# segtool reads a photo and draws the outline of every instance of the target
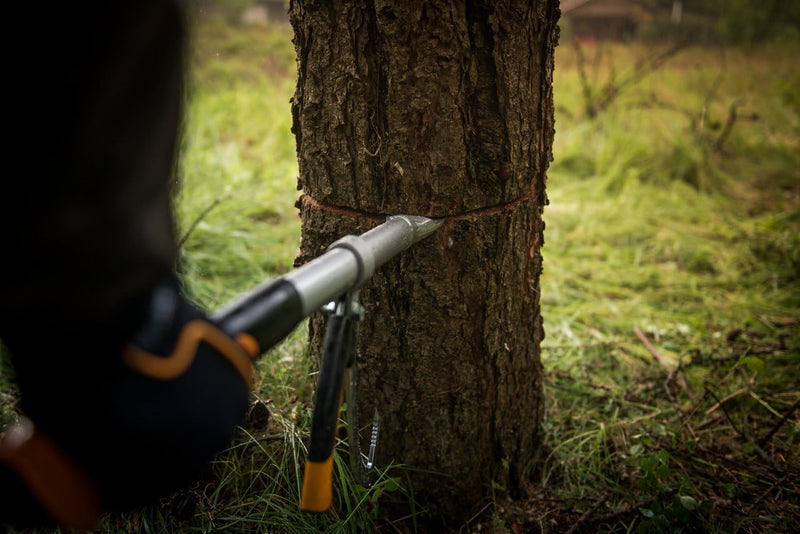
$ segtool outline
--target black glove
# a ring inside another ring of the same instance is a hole
[[[195,307],[181,297],[173,279],[153,287],[141,329],[115,354],[92,352],[106,349],[109,344],[94,342],[90,332],[84,332],[86,343],[73,342],[69,352],[80,354],[80,358],[64,355],[53,376],[47,368],[41,369],[36,384],[47,383],[52,388],[47,392],[37,386],[37,395],[29,397],[23,386],[23,409],[40,431],[52,440],[60,450],[84,472],[96,487],[102,509],[115,510],[141,505],[168,494],[196,478],[216,454],[228,445],[248,406],[250,359],[244,348],[224,334]],[[15,337],[9,345],[15,360],[34,361],[42,345],[20,345]],[[93,369],[84,362],[95,362]]]

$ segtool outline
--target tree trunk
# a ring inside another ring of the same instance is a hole
[[[368,426],[375,405],[381,413],[380,466],[391,461],[409,466],[416,498],[453,519],[467,518],[486,502],[493,481],[513,492],[520,491],[540,445],[540,427],[543,405],[539,348],[543,335],[539,304],[545,173],[550,161],[553,132],[552,75],[558,16],[558,0],[297,1],[290,6],[298,61],[298,83],[292,106],[299,161],[303,233],[299,264],[321,253],[329,243],[345,234],[363,232],[395,213],[448,218],[438,233],[385,265],[361,291],[367,318],[361,323],[357,349],[361,422]],[[322,317],[310,321],[312,346],[319,348],[324,328]]]

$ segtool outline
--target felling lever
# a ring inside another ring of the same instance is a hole
[[[364,313],[358,301],[358,290],[382,264],[435,231],[444,221],[415,216],[392,216],[379,226],[359,236],[347,236],[332,244],[323,255],[277,279],[260,285],[222,307],[208,318],[181,296],[177,282],[170,278],[152,287],[144,319],[119,356],[122,366],[111,365],[100,380],[91,381],[84,402],[101,399],[113,417],[103,426],[102,441],[90,432],[63,433],[57,441],[59,425],[51,420],[40,426],[26,419],[0,436],[0,480],[20,489],[0,506],[0,520],[46,519],[65,528],[94,529],[105,506],[121,507],[153,498],[184,484],[202,463],[229,440],[246,407],[251,380],[251,361],[287,336],[306,317],[332,301],[318,385],[301,504],[303,510],[322,512],[331,507],[333,455],[343,392],[347,391],[351,457],[354,474],[367,486],[378,436],[377,411],[371,436],[369,457],[364,461],[360,452],[356,412],[354,347],[357,323]],[[111,475],[92,462],[101,457],[105,440],[128,444],[129,459]],[[225,387],[207,387],[211,376],[214,383]],[[152,409],[155,398],[160,402],[159,410]],[[178,457],[163,451],[183,451]]]
[[[238,297],[215,312],[212,317],[228,335],[247,345],[251,354],[266,350],[282,340],[305,318],[325,305],[330,313],[324,344],[313,415],[308,460],[306,464],[300,507],[304,511],[323,512],[331,507],[333,496],[332,488],[333,454],[342,399],[347,390],[351,465],[362,483],[369,486],[369,473],[373,467],[379,429],[379,418],[376,410],[373,420],[369,452],[365,463],[359,449],[355,396],[355,366],[354,348],[357,322],[364,312],[358,301],[358,290],[384,263],[437,230],[445,220],[419,216],[397,215],[390,217],[382,224],[358,236],[347,236],[333,243],[324,254],[278,279],[267,282]]]

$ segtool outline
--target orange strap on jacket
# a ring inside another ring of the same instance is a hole
[[[98,491],[93,481],[45,435],[27,418],[22,418],[0,436],[0,462],[14,471],[49,517],[63,528],[91,530],[96,527],[100,511]],[[234,340],[206,320],[194,320],[184,326],[172,354],[164,357],[149,353],[133,345],[125,346],[122,355],[123,361],[134,371],[149,377],[162,380],[178,378],[191,367],[200,343],[205,342],[218,351],[237,370],[249,390],[252,386],[252,361],[260,352],[257,342],[246,334],[241,334]]]
[[[27,418],[21,418],[19,422],[6,431],[0,441],[0,461],[14,470],[46,513],[58,524],[63,527],[84,530],[93,530],[96,526],[99,514],[99,497],[96,487],[86,474],[76,465],[46,436]]]
[[[122,358],[126,365],[133,370],[145,376],[162,380],[173,380],[186,372],[194,360],[200,343],[205,342],[214,348],[232,364],[250,389],[252,385],[252,359],[258,355],[258,343],[247,334],[240,334],[235,341],[211,323],[198,319],[188,323],[183,327],[173,352],[165,358],[145,351],[134,345],[128,345],[123,349]]]

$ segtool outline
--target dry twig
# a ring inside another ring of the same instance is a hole
[[[790,418],[794,412],[800,405],[800,399],[798,399],[793,405],[789,407],[781,418],[775,426],[764,436],[758,440],[758,444],[762,447],[766,446],[772,438],[778,431],[786,422]]]
[[[640,327],[634,325],[633,330],[638,339],[639,339],[651,354],[656,361],[663,366],[667,367],[666,359],[664,358],[650,342],[645,335],[639,328]]]
[[[590,516],[608,500],[611,495],[607,490],[600,498],[587,509],[571,527],[565,534],[573,534],[577,530],[579,526],[586,522]]]
[[[180,250],[188,239],[197,226],[208,214],[212,210],[223,201],[230,197],[230,195],[225,195],[215,199],[210,205],[205,208],[191,224],[180,240],[176,248]]]

